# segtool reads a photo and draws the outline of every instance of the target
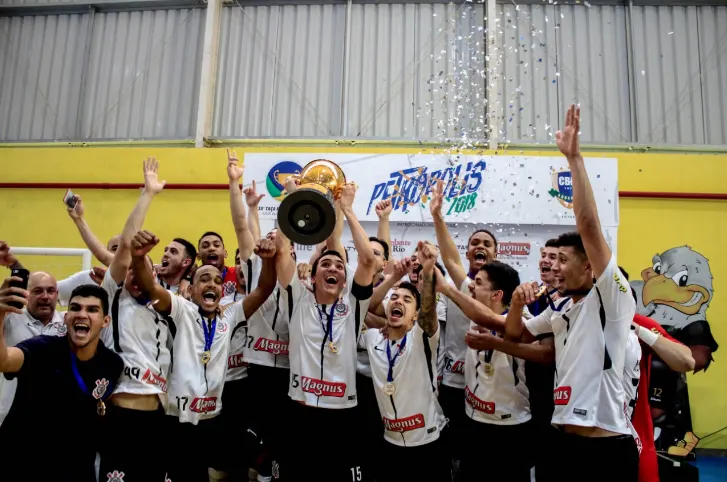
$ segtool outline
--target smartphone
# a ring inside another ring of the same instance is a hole
[[[71,209],[74,209],[77,203],[78,199],[71,189],[68,189],[64,196],[63,201],[66,206]]]
[[[27,290],[29,277],[30,272],[25,269],[11,269],[11,277],[19,277],[23,281],[11,281],[9,286],[24,289],[22,290]],[[19,309],[23,309],[23,305],[17,302],[9,302],[8,305]]]

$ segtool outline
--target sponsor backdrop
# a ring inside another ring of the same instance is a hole
[[[727,304],[724,300],[722,281],[727,279],[727,261],[722,244],[727,237],[727,202],[710,200],[622,199],[618,206],[614,197],[617,159],[619,188],[624,191],[727,193],[727,155],[590,152],[588,168],[598,198],[601,220],[613,242],[618,235],[619,261],[636,281],[643,278],[642,270],[653,267],[655,254],[664,257],[670,249],[687,245],[708,260],[713,279],[707,316],[715,339],[723,345],[714,355],[715,361],[707,372],[688,376],[694,433],[704,435],[727,426],[727,359],[723,356],[727,335]],[[226,157],[224,149],[165,148],[157,146],[133,147],[0,147],[0,158],[3,168],[2,182],[33,183],[71,183],[84,198],[87,222],[102,241],[119,232],[138,195],[138,190],[92,189],[82,183],[142,183],[141,160],[153,154],[161,161],[160,176],[170,183],[215,184],[226,187]],[[463,182],[469,168],[468,186],[475,186],[478,172],[483,179],[473,207],[453,207],[450,216],[459,208],[465,211],[449,221],[458,245],[464,246],[470,222],[500,222],[492,228],[504,244],[499,257],[520,267],[524,278],[533,276],[539,244],[563,230],[574,229],[561,202],[567,202],[567,181],[558,181],[555,189],[552,174],[565,168],[564,160],[553,151],[526,151],[531,157],[511,157],[506,163],[527,158],[522,169],[517,163],[510,172],[497,162],[508,157],[491,152],[469,158],[458,171]],[[65,189],[58,186],[39,189],[0,189],[0,238],[16,246],[84,247],[61,202]],[[225,190],[167,190],[154,200],[145,227],[162,238],[162,245],[178,235],[196,242],[204,230],[216,230],[224,236],[231,264],[235,246],[229,211],[229,196]],[[410,159],[423,159],[420,149],[366,147],[354,148],[254,147],[238,148],[238,155],[245,155],[248,170],[256,162],[264,162],[261,153],[280,162],[287,160],[301,166],[317,157],[335,158],[344,154],[355,160],[368,157],[371,162],[358,162],[372,178],[365,198],[363,182],[350,173],[356,168],[343,164],[344,171],[362,186],[359,198],[366,209],[376,186],[393,181],[392,174],[406,168],[423,166]],[[398,210],[392,217],[392,228],[396,256],[410,253],[421,231],[429,239],[435,238],[423,211],[412,220]],[[22,259],[32,269],[47,269],[59,276],[67,276],[81,267],[79,258],[31,256]],[[531,207],[531,185],[534,199],[543,202],[549,211],[537,215],[551,216],[553,220],[525,221],[528,211],[517,204],[519,200]],[[698,447],[727,448],[726,431],[701,441]],[[270,197],[265,168],[261,166],[258,189]],[[494,193],[510,195],[511,204],[485,208],[500,201]],[[365,227],[373,234],[376,219],[373,211]],[[163,245],[150,253],[156,261],[162,256]],[[401,163],[392,167],[388,154],[396,154]],[[486,167],[473,174],[479,159],[485,159]],[[272,216],[268,216],[263,231],[273,226]],[[458,190],[450,199],[468,196]],[[480,195],[495,199],[481,204]],[[528,258],[526,246],[505,243],[530,243]],[[488,215],[509,216],[496,221]],[[455,158],[441,157],[444,162],[451,160],[463,164]],[[444,204],[449,213],[451,202]],[[439,170],[429,166],[427,172]]]

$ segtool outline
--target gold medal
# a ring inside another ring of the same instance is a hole
[[[494,373],[494,367],[489,363],[485,363],[484,367],[484,371],[485,375],[489,377],[493,375]]]
[[[106,409],[105,404],[103,401],[99,400],[97,404],[97,414],[100,416],[104,416],[106,413]]]
[[[209,350],[208,351],[204,351],[201,356],[201,362],[206,365],[210,360],[211,358],[211,354]]]
[[[329,347],[332,353],[336,354],[338,353],[338,349],[334,342],[330,341],[332,342],[329,342]]]
[[[390,382],[384,384],[383,392],[388,396],[392,396],[396,392],[396,388],[394,384]]]

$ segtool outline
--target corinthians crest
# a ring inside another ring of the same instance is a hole
[[[558,200],[561,205],[568,209],[572,209],[573,205],[572,177],[570,170],[566,170],[562,171],[556,171],[551,174],[552,182],[552,188],[548,192],[550,196]]]

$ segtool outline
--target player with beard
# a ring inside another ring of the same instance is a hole
[[[363,337],[363,343],[369,352],[373,382],[379,409],[384,424],[383,449],[375,455],[383,465],[378,481],[418,480],[445,481],[450,477],[450,463],[441,433],[447,423],[437,398],[436,369],[436,351],[439,335],[434,288],[436,248],[420,241],[418,250],[423,269],[419,275],[423,285],[421,294],[411,283],[403,282],[391,293],[386,306],[387,328],[386,336],[379,329],[369,329]],[[405,269],[395,269],[395,274],[386,278],[378,288],[371,301],[378,304],[386,293],[405,273]]]
[[[196,250],[190,242],[182,238],[174,238],[173,241],[166,246],[159,266],[156,271],[158,282],[166,289],[175,294],[179,294],[180,286],[186,279],[187,282],[191,280],[191,274],[192,266],[197,256]]]
[[[298,429],[289,432],[289,441],[291,448],[289,470],[284,476],[296,481],[310,478],[309,468],[312,461],[321,459],[320,449],[330,445],[332,439],[357,425],[356,356],[357,342],[373,290],[372,281],[375,268],[375,258],[371,243],[354,213],[353,205],[356,189],[354,184],[345,184],[338,204],[349,225],[358,257],[358,264],[349,290],[344,293],[347,277],[345,262],[341,253],[331,250],[327,251],[313,263],[311,275],[312,292],[306,289],[297,276],[295,263],[291,257],[278,257],[277,271],[280,285],[292,294],[290,329],[290,367],[289,396],[295,403],[291,415],[294,419],[305,420],[308,430]],[[360,446],[360,438],[354,434],[346,443],[346,448],[325,459],[322,471],[316,475],[317,480],[338,482],[352,477],[359,482],[371,478],[362,468],[362,462],[367,458]],[[277,249],[284,249],[289,242],[282,232],[278,232],[276,238]],[[287,192],[296,190],[295,179],[286,184]]]
[[[557,259],[558,248],[556,245],[557,239],[548,239],[541,251],[541,257],[539,263],[539,267],[541,282],[540,288],[545,287],[543,294],[534,302],[527,306],[529,312],[532,316],[536,316],[542,312],[552,303],[560,298],[557,289],[552,271],[552,267]]]
[[[464,401],[464,390],[465,386],[464,367],[467,347],[463,339],[470,325],[469,319],[447,293],[442,293],[450,299],[447,308],[447,321],[444,334],[444,369],[440,393],[440,402],[449,421],[451,442],[447,444],[450,450],[455,470],[457,465],[456,461],[461,459],[464,439],[460,429],[465,422]],[[483,265],[494,260],[497,252],[497,242],[493,234],[485,229],[479,229],[470,235],[467,245],[466,258],[469,264],[466,271],[463,265],[457,247],[449,231],[442,212],[442,206],[444,198],[444,183],[440,179],[433,187],[430,205],[437,241],[445,267],[458,290],[469,296],[469,285]]]
[[[62,336],[66,335],[66,327],[63,320],[63,314],[56,310],[58,295],[56,282],[52,275],[44,272],[34,272],[29,275],[27,306],[19,313],[8,313],[5,318],[3,330],[6,344],[12,346],[37,335]],[[0,377],[0,424],[2,424],[12,405],[17,386],[17,380],[10,380]]]
[[[148,231],[136,233],[132,243],[132,267],[141,289],[150,300],[150,304],[171,323],[171,331],[175,333],[173,349],[174,363],[169,380],[169,401],[168,414],[177,420],[172,426],[171,437],[174,442],[169,461],[168,478],[176,482],[208,480],[208,468],[218,465],[219,450],[211,450],[200,442],[224,439],[224,428],[213,422],[222,409],[220,400],[227,370],[227,358],[232,334],[239,325],[249,319],[270,295],[275,285],[275,246],[270,240],[260,240],[254,249],[256,254],[263,259],[260,281],[255,289],[241,300],[229,305],[223,311],[218,307],[222,294],[223,277],[219,270],[211,265],[202,266],[195,273],[190,289],[192,301],[173,295],[155,282],[151,271],[145,260],[146,255],[158,242],[158,238]]]
[[[212,231],[208,231],[201,236],[198,242],[198,258],[203,266],[213,266],[223,275],[223,288],[222,297],[234,294],[237,287],[236,270],[232,267],[225,267],[225,260],[228,255],[221,235]]]
[[[555,133],[558,147],[567,159],[572,176],[573,206],[578,233],[567,233],[558,237],[558,259],[552,268],[560,294],[570,297],[557,312],[551,307],[536,317],[524,322],[518,311],[536,299],[537,284],[533,283],[521,285],[515,292],[506,323],[506,336],[513,341],[527,341],[543,333],[554,332],[556,361],[555,407],[551,423],[557,427],[554,440],[547,446],[553,448],[553,467],[561,481],[583,480],[583,467],[588,467],[603,480],[636,481],[638,477],[638,451],[624,412],[624,393],[622,383],[626,346],[635,310],[635,303],[628,285],[602,232],[593,192],[579,148],[580,109],[572,105],[568,111],[564,129]],[[564,452],[579,464],[560,464]]]
[[[106,438],[93,434],[104,434],[103,421],[106,402],[124,367],[120,357],[99,343],[100,331],[110,322],[108,302],[104,291],[96,285],[85,285],[74,289],[64,320],[68,333],[64,336],[37,336],[21,342],[15,347],[8,347],[4,336],[0,333],[0,370],[9,379],[18,378],[18,388],[14,403],[0,431],[0,438],[4,441],[3,456],[6,463],[3,469],[4,481],[45,481],[50,477],[57,480],[80,482],[96,482],[95,458]],[[0,325],[7,313],[21,314],[22,310],[7,304],[11,301],[26,306],[28,293],[22,289],[9,287],[9,281],[21,281],[11,277],[0,287]],[[30,449],[26,441],[38,434],[53,434],[61,437],[64,449],[43,450],[41,466],[38,452]],[[56,415],[46,416],[50,406]]]

